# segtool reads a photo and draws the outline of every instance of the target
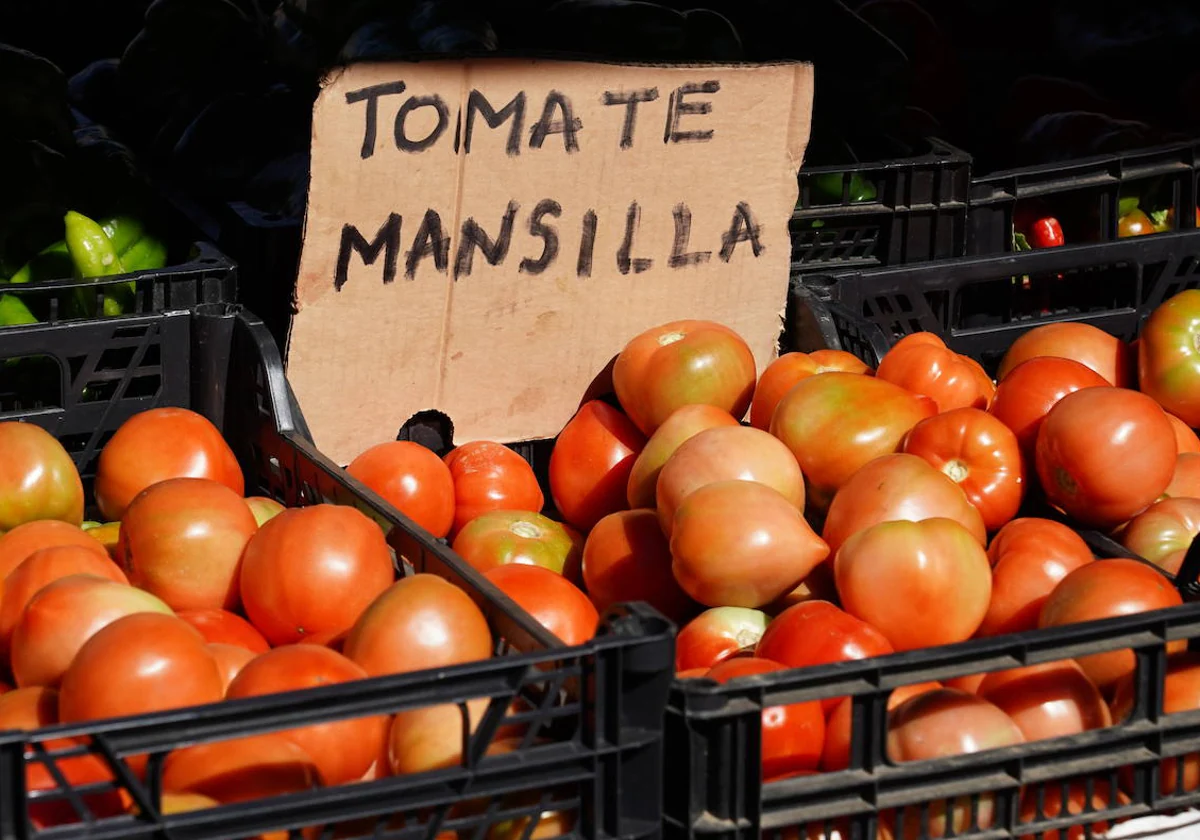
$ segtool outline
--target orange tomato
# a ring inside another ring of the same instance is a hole
[[[222,643],[210,643],[205,646],[216,662],[221,673],[224,690],[228,692],[229,685],[245,666],[258,655],[243,647]]]
[[[1021,667],[988,674],[980,684],[977,695],[1007,713],[1021,730],[1027,742],[1065,736],[1112,726],[1112,718],[1107,704],[1100,692],[1076,662],[1070,659]]]
[[[850,763],[853,716],[853,697],[846,697],[839,701],[826,720],[826,738],[819,768],[825,772],[834,772],[847,769]],[[897,687],[889,695],[886,706],[889,712],[909,698],[943,687],[941,683],[935,681]]]
[[[1188,549],[1200,531],[1200,499],[1183,497],[1164,499],[1156,503],[1129,522],[1121,532],[1121,542],[1128,549],[1139,556],[1173,573],[1179,570]]]
[[[73,460],[56,438],[44,429],[31,423],[9,421],[0,423],[0,452],[5,453],[0,463],[0,533],[11,530],[25,523],[41,520],[59,520],[78,526],[83,521],[84,499],[82,482]]]
[[[676,623],[681,623],[696,610],[696,605],[682,589],[674,577],[669,544],[662,532],[656,512],[650,508],[613,513],[598,522],[587,537],[582,553],[582,578],[587,592],[598,609],[603,612],[616,603],[626,601],[645,601]]]
[[[649,439],[634,462],[627,485],[627,501],[631,509],[644,508],[653,508],[655,504],[658,478],[664,466],[680,446],[702,431],[719,427],[738,427],[738,422],[729,413],[713,406],[699,404],[683,406],[671,414],[659,427]]]
[[[1164,686],[1162,713],[1168,715],[1192,711],[1200,708],[1200,654],[1192,651],[1179,651],[1169,655]],[[1165,795],[1194,791],[1200,788],[1200,757],[1194,751],[1184,756],[1163,760],[1160,765],[1159,785],[1161,793]],[[1120,722],[1127,720],[1133,709],[1135,700],[1133,675],[1129,674],[1121,680],[1116,690],[1111,709],[1113,721]],[[1183,767],[1177,766],[1182,759]]]
[[[812,353],[789,352],[782,355],[769,365],[760,376],[750,408],[750,425],[768,432],[775,409],[786,393],[800,381],[816,374],[835,371],[848,373],[872,375],[873,371],[867,364],[849,352],[838,350],[819,350]]]
[[[1175,433],[1178,453],[1200,453],[1200,440],[1195,431],[1184,422],[1173,414],[1167,412],[1168,418],[1171,422]]]
[[[882,357],[875,378],[897,384],[910,392],[932,398],[941,412],[968,407],[986,410],[990,404],[996,388],[983,368],[974,360],[950,350],[941,339],[933,333],[919,332],[904,336]]]
[[[455,534],[473,520],[484,513],[500,510],[519,510],[541,512],[544,502],[544,496],[531,466],[515,452],[502,444],[488,441],[475,441],[458,446],[443,458],[450,471],[455,493],[454,519],[451,533]]]
[[[719,662],[734,656],[745,653],[752,654],[761,639],[770,619],[765,613],[759,610],[737,607],[718,607],[708,609],[681,628],[676,639],[675,651],[677,675],[698,670],[704,673]]]
[[[304,750],[277,732],[243,738],[197,745],[176,750],[168,754],[163,764],[162,783],[164,793],[202,795],[222,804],[242,802],[314,789],[322,783],[318,767]]]
[[[484,576],[501,591],[569,646],[584,644],[595,636],[599,620],[597,609],[583,592],[563,576],[541,566],[509,564],[491,569]]]
[[[453,542],[453,550],[480,572],[486,572],[495,567],[510,564],[539,565],[565,576],[574,582],[579,579],[583,539],[576,531],[541,514],[525,511],[492,511],[478,517],[459,533]]]
[[[83,546],[104,557],[108,557],[108,553],[102,544],[87,532],[75,525],[56,520],[41,520],[23,524],[0,536],[0,582],[34,552],[41,549],[65,545]]]
[[[220,609],[181,610],[177,616],[191,625],[200,632],[207,642],[215,644],[223,644],[241,647],[255,654],[266,652],[270,647],[266,640],[255,627],[239,615]]]
[[[558,510],[566,521],[585,533],[606,515],[626,508],[627,485],[635,462],[646,443],[645,437],[625,415],[603,402],[594,400],[584,403],[556,438],[549,462],[549,480],[552,497]]]
[[[989,412],[1013,431],[1024,454],[1032,460],[1038,431],[1048,412],[1066,395],[1085,388],[1107,386],[1108,382],[1098,373],[1080,362],[1051,356],[1032,358],[1014,367],[998,383],[995,396]]]
[[[1117,387],[1131,387],[1134,383],[1133,358],[1128,346],[1119,339],[1090,324],[1075,322],[1057,322],[1036,327],[1017,338],[1002,359],[997,372],[997,378],[1003,381],[1016,366],[1029,359],[1041,357],[1057,357],[1075,360],[1099,374],[1110,385]]]
[[[354,459],[346,469],[350,475],[364,484],[418,525],[440,539],[448,534],[454,522],[456,497],[454,480],[445,462],[429,449],[410,441],[389,441],[370,448]]]
[[[1200,452],[1183,452],[1176,456],[1175,468],[1171,482],[1164,491],[1164,496],[1171,498],[1200,498]]]

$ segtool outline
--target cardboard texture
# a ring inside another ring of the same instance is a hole
[[[747,338],[761,369],[773,358],[787,292],[790,245],[787,224],[797,196],[797,174],[809,136],[814,71],[810,65],[643,66],[504,59],[351,65],[328,76],[314,107],[311,179],[289,354],[289,375],[319,447],[343,465],[371,445],[395,438],[399,428],[418,411],[437,408],[453,419],[456,443],[485,438],[505,442],[554,436],[572,416],[589,384],[631,337],[656,324],[691,317],[723,322]]]

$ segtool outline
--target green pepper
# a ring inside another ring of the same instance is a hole
[[[1119,198],[1119,206],[1118,217],[1127,215],[1135,210],[1139,209],[1140,203],[1139,197],[1135,196],[1127,196]]]
[[[0,299],[0,326],[8,326],[39,323],[37,319],[22,300],[18,296],[10,294],[1,294]]]
[[[125,271],[116,249],[102,227],[92,219],[70,210],[65,216],[66,238],[67,247],[79,275],[85,279],[123,274]]]
[[[815,203],[828,204],[841,204],[843,192],[843,173],[834,172],[815,175],[810,180],[810,195]],[[850,173],[848,194],[847,198],[850,203],[863,203],[877,201],[877,192],[873,184],[857,173]]]
[[[123,258],[127,251],[143,238],[145,229],[141,220],[135,217],[123,215],[119,215],[101,221],[100,226],[108,237],[119,256]]]
[[[167,247],[162,241],[151,235],[147,234],[141,237],[127,249],[121,252],[121,261],[127,271],[132,272],[161,269],[167,265]]]
[[[60,241],[44,249],[23,266],[7,281],[16,284],[70,278],[74,272],[74,264],[70,257],[65,241]]]

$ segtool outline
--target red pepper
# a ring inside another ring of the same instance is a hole
[[[1037,249],[1062,246],[1066,243],[1061,226],[1058,220],[1053,217],[1044,217],[1035,220],[1029,227],[1027,233],[1027,239],[1032,248]]]

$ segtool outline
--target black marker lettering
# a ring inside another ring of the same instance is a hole
[[[360,155],[362,159],[369,159],[374,153],[377,130],[378,114],[378,99],[382,96],[402,93],[405,89],[405,85],[401,80],[372,86],[349,92],[345,95],[347,104],[355,104],[362,101],[366,101],[365,128],[363,142]]]
[[[469,275],[472,269],[474,251],[477,245],[489,264],[494,266],[500,263],[507,255],[511,241],[514,220],[519,206],[516,201],[510,201],[502,218],[499,234],[494,242],[473,218],[468,218],[462,223],[460,240],[455,260],[454,275],[455,280],[462,275]]]
[[[579,151],[579,145],[577,135],[582,128],[582,121],[574,116],[571,104],[565,95],[558,91],[552,89],[547,96],[541,117],[531,128],[530,148],[541,148],[549,134],[563,134],[565,150],[569,153]],[[554,119],[556,109],[563,114],[561,119]]]
[[[695,102],[684,102],[684,96],[698,93],[715,94],[720,90],[720,83],[714,80],[701,83],[689,83],[681,86],[674,91],[669,98],[664,136],[664,143],[701,142],[713,139],[713,129],[685,131],[679,130],[679,122],[683,115],[708,115],[711,111],[712,105],[711,101]]]
[[[466,108],[465,127],[463,142],[463,151],[470,154],[475,113],[483,117],[489,128],[495,129],[509,119],[513,121],[505,147],[507,156],[518,156],[525,117],[526,95],[523,90],[497,112],[482,93],[473,89],[469,95]]]
[[[636,274],[649,270],[652,266],[654,260],[647,258],[631,258],[634,235],[640,223],[640,208],[637,202],[632,202],[628,208],[624,238],[617,254],[617,263],[618,269],[622,275],[628,275],[631,270]]]
[[[409,97],[397,112],[394,127],[395,142],[397,149],[407,152],[420,152],[432,146],[444,132],[448,126],[449,118],[448,108],[440,96],[434,94],[429,96]],[[408,114],[420,107],[434,107],[438,115],[437,125],[428,136],[420,140],[410,140],[405,133],[405,121]]]
[[[734,249],[739,242],[746,241],[751,242],[753,256],[757,257],[765,250],[760,240],[761,226],[755,222],[749,205],[744,202],[739,202],[731,220],[729,229],[722,237],[722,245],[719,256],[721,260],[728,263],[732,257]]]
[[[542,219],[547,215],[557,218],[561,216],[562,208],[558,202],[551,199],[544,199],[536,205],[530,218],[529,229],[531,235],[542,238],[544,242],[543,252],[537,260],[526,258],[520,262],[519,271],[526,274],[537,275],[545,271],[553,262],[559,252],[559,238],[555,227],[543,223]]]
[[[676,268],[699,264],[708,262],[711,257],[711,251],[687,252],[690,236],[692,214],[685,204],[679,203],[673,210],[675,229],[674,241],[669,261],[670,268]]]
[[[407,252],[405,277],[410,280],[414,279],[417,266],[424,257],[432,255],[436,270],[444,273],[447,269],[450,241],[444,234],[439,214],[432,209],[428,209],[414,238],[412,250]]]
[[[334,281],[335,291],[341,291],[348,278],[348,271],[352,252],[358,253],[366,266],[374,264],[382,252],[384,256],[382,280],[385,284],[394,282],[397,268],[402,217],[394,212],[380,228],[372,241],[368,242],[354,225],[348,224],[343,225]]]
[[[624,92],[605,91],[603,99],[606,106],[625,105],[625,116],[619,148],[626,149],[632,147],[636,121],[637,107],[638,103],[655,101],[659,95],[658,88],[650,88]]]
[[[594,210],[589,209],[583,216],[581,241],[577,265],[577,277],[590,277],[592,267],[597,224],[597,216]]]

